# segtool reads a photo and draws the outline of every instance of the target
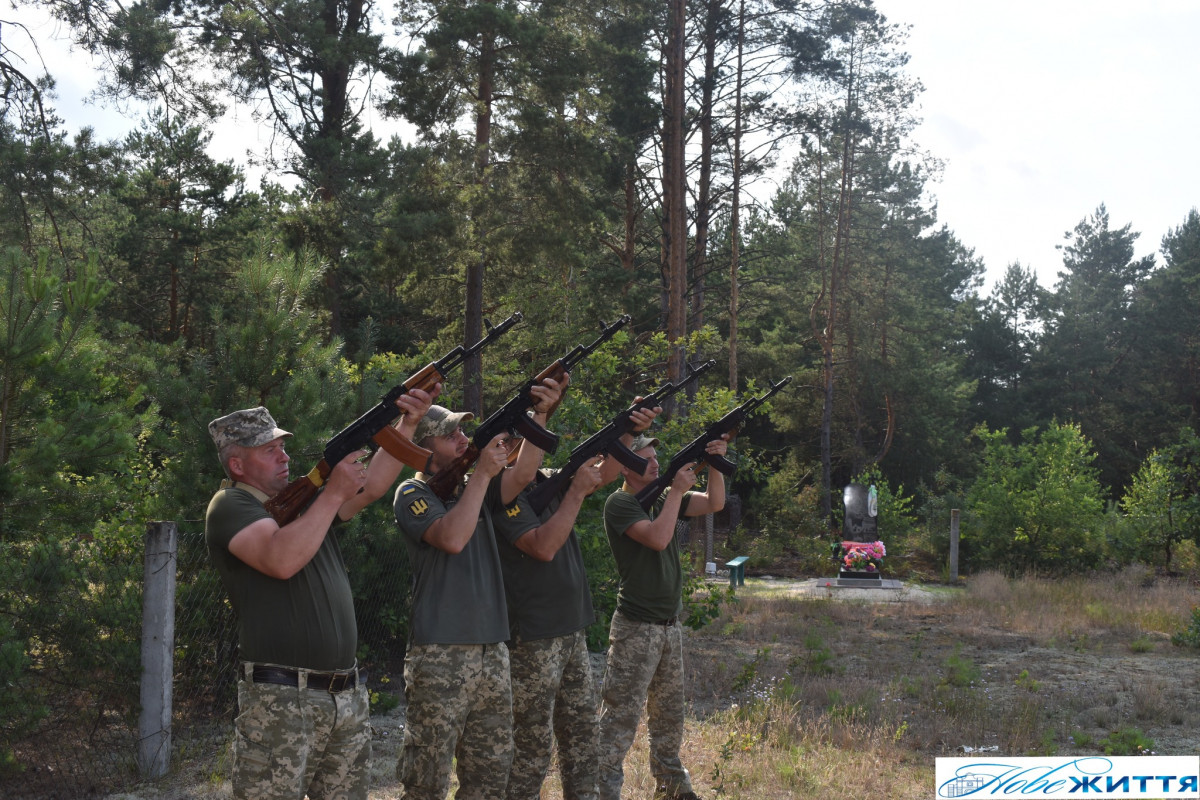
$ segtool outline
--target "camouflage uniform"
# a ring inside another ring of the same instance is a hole
[[[537,800],[549,767],[553,742],[557,739],[564,800],[596,800],[598,779],[596,756],[597,734],[596,701],[586,641],[586,632],[582,630],[570,635],[548,639],[514,642],[511,651],[514,718],[514,755],[507,794],[508,800]]]
[[[503,800],[512,753],[511,697],[508,650],[504,643],[489,645],[412,645],[406,653],[404,672],[408,705],[404,748],[396,769],[404,800],[445,800],[450,787],[450,768],[455,759],[460,788],[456,796],[462,800]]]
[[[235,798],[277,798],[291,800],[307,795],[312,800],[317,798],[366,799],[371,741],[368,694],[365,678],[353,689],[332,693],[299,685],[295,687],[253,682],[250,676],[254,665],[246,662],[244,679],[238,681],[238,716],[235,722],[234,761],[231,779]],[[308,671],[300,671],[300,684],[306,681]]]
[[[407,714],[404,748],[396,768],[404,800],[445,800],[452,769],[460,780],[456,797],[466,800],[503,800],[512,754],[512,695],[509,681],[508,622],[501,569],[492,524],[491,508],[499,504],[500,480],[492,479],[472,534],[460,552],[451,554],[424,541],[424,533],[459,501],[457,497],[442,501],[429,487],[423,473],[400,483],[394,498],[394,511],[413,570],[410,639],[405,659]],[[430,408],[414,435],[414,442],[454,432],[470,413],[455,413],[436,405]]]
[[[549,562],[536,559],[522,551],[516,543],[559,512],[561,496],[553,498],[540,515],[534,512],[524,491],[508,506],[493,515],[504,578],[504,586],[512,632],[510,651],[513,694],[514,754],[507,795],[508,800],[538,800],[550,764],[553,745],[557,741],[564,800],[595,800],[597,793],[596,739],[598,730],[596,699],[586,642],[586,629],[595,619],[587,576],[577,532],[573,529]]]
[[[235,721],[234,760],[231,777],[234,798],[303,798],[306,793],[311,800],[366,800],[371,738],[366,676],[356,670],[357,629],[347,572],[337,539],[330,531],[310,561],[290,579],[278,580],[252,569],[228,550],[229,541],[245,527],[269,516],[264,506],[269,497],[251,485],[226,481],[210,502],[206,515],[206,539],[210,557],[220,576],[239,620],[239,651],[243,662],[238,684],[239,715]],[[265,407],[237,411],[211,422],[208,429],[219,451],[229,446],[256,447],[291,434],[278,428]],[[353,674],[352,684],[335,692],[308,686],[309,676],[318,673]],[[254,666],[268,666],[288,675],[297,685],[255,682]]]
[[[647,726],[650,744],[650,767],[659,793],[669,797],[692,791],[689,774],[680,761],[684,722],[684,698],[681,626],[676,622],[669,625],[632,621],[617,611],[613,617],[610,629],[610,644],[603,687],[600,717],[600,797],[606,800],[619,800],[623,781],[623,762],[633,742],[644,704],[647,710]]]
[[[651,771],[656,781],[656,795],[671,798],[693,792],[689,775],[679,757],[683,737],[685,701],[683,680],[682,629],[678,620],[682,610],[682,572],[676,540],[659,552],[644,546],[624,534],[638,519],[653,519],[662,508],[661,496],[649,514],[643,511],[632,493],[623,490],[613,493],[605,502],[604,523],[620,576],[617,608],[610,625],[610,642],[600,708],[600,799],[620,800],[624,759],[634,739],[644,702],[647,712]],[[679,514],[684,517],[691,493],[683,497]]]

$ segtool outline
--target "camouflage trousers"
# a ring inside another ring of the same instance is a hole
[[[243,674],[238,683],[238,715],[235,721],[234,758],[231,780],[235,800],[301,800],[307,794],[310,800],[367,800],[371,738],[368,694],[365,681],[355,688],[336,693],[306,687],[307,670],[299,670],[299,687],[252,682],[253,663],[243,662]]]
[[[600,730],[599,757],[599,792],[601,800],[620,800],[623,777],[623,761],[633,743],[644,703],[646,708],[651,771],[656,781],[656,795],[672,796],[692,791],[689,773],[682,765],[680,757],[684,726],[684,695],[681,627],[677,622],[669,625],[634,621],[619,612],[614,613],[610,628],[610,640],[599,715]]]
[[[413,645],[406,652],[404,671],[407,705],[404,747],[395,772],[402,785],[401,798],[408,800],[446,800],[452,769],[460,782],[456,795],[459,800],[503,800],[512,757],[512,698],[509,674],[509,655],[505,643],[482,645]]]
[[[514,754],[507,790],[507,800],[538,800],[551,759],[552,744],[557,740],[564,800],[597,800],[596,746],[597,742],[597,708],[584,630],[566,636],[530,641],[517,640],[510,648],[513,707]]]

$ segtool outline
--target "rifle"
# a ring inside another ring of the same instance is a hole
[[[716,364],[716,360],[711,360],[695,368],[688,366],[688,375],[676,383],[669,382],[636,402],[626,410],[620,412],[604,427],[574,449],[562,469],[539,482],[529,493],[527,499],[534,512],[540,514],[554,497],[564,489],[578,469],[601,454],[606,453],[617,459],[622,464],[640,474],[647,468],[648,460],[636,454],[621,441],[621,437],[632,432],[632,413],[638,410],[655,408],[701,374]]]
[[[636,497],[642,508],[648,511],[664,490],[670,486],[676,474],[687,464],[704,461],[727,477],[733,473],[736,465],[726,457],[707,453],[705,449],[708,442],[719,438],[726,433],[733,434],[740,428],[749,414],[755,410],[790,381],[792,376],[787,376],[759,397],[752,397],[709,426],[704,432],[678,452],[671,460],[667,469],[661,472],[658,478],[636,493]]]
[[[550,454],[557,449],[559,437],[534,422],[526,412],[537,402],[530,390],[548,378],[561,382],[563,374],[569,372],[573,366],[589,355],[631,320],[630,315],[623,315],[610,325],[601,322],[601,335],[589,345],[578,345],[521,386],[512,398],[477,427],[470,444],[464,454],[432,476],[428,483],[431,490],[443,501],[451,497],[467,472],[476,461],[480,451],[496,436],[506,432],[512,435],[520,434],[534,446]]]
[[[431,362],[402,383],[389,390],[378,404],[330,439],[323,451],[321,461],[307,474],[293,481],[264,505],[281,527],[291,522],[313,498],[332,470],[347,455],[366,446],[372,450],[382,447],[398,460],[417,470],[427,469],[432,454],[400,434],[391,424],[401,415],[394,402],[412,389],[431,391],[437,383],[443,382],[446,374],[466,359],[497,339],[523,319],[521,312],[515,313],[495,327],[487,322],[488,334],[469,347],[458,345],[437,361]]]

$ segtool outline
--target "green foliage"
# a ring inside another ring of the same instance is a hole
[[[48,713],[44,701],[37,693],[21,690],[25,685],[25,676],[31,665],[27,639],[20,637],[7,620],[0,615],[0,684],[6,688],[0,692],[0,775],[19,768],[8,745],[25,737]],[[6,551],[0,554],[0,565],[11,563]]]
[[[588,649],[593,652],[601,652],[607,648],[610,623],[616,607],[619,576],[602,523],[602,510],[605,492],[596,492],[586,500],[575,525],[588,578],[596,620],[587,630]]]
[[[743,692],[753,687],[758,678],[760,669],[767,661],[772,649],[768,647],[758,648],[752,659],[744,663],[732,683],[730,688],[734,692]]]
[[[357,368],[343,358],[341,340],[326,337],[320,316],[308,301],[324,271],[310,253],[292,254],[264,237],[231,277],[231,283],[242,302],[223,308],[214,323],[217,331],[208,349],[172,352],[171,369],[158,372],[157,387],[164,414],[172,423],[171,440],[157,443],[176,455],[168,462],[170,494],[163,499],[184,519],[202,519],[208,501],[223,475],[206,425],[210,420],[239,408],[266,405],[280,425],[296,434],[288,447],[294,474],[305,473],[318,461],[326,440],[378,400],[375,390],[385,379],[369,369]],[[365,374],[380,382],[363,383]]]
[[[1023,432],[1021,444],[1010,444],[1005,430],[991,432],[985,427],[976,428],[975,434],[985,445],[977,478],[968,493],[968,505],[974,523],[972,529],[963,531],[963,541],[972,569],[994,568],[1011,573],[1025,571],[1058,575],[1099,565],[1103,554],[1103,542],[1099,529],[1103,514],[1103,502],[1090,447],[1077,425],[1055,423],[1041,433],[1032,428]]]
[[[699,630],[720,616],[722,612],[722,605],[736,602],[735,590],[732,586],[708,583],[702,575],[691,570],[689,560],[684,558],[685,577],[683,588],[683,624],[694,630]]]
[[[1200,606],[1194,606],[1191,611],[1191,618],[1188,627],[1171,635],[1171,643],[1179,647],[1186,647],[1196,649],[1200,649]]]
[[[96,330],[96,312],[111,287],[98,277],[95,259],[72,269],[42,252],[33,261],[14,248],[0,254],[0,620],[0,683],[22,689],[2,696],[5,741],[36,726],[47,713],[47,677],[90,675],[95,692],[128,699],[136,696],[140,605],[127,588],[140,578],[140,545],[152,493],[157,485],[157,467],[145,448],[157,411],[145,389],[129,371],[121,347],[105,341]]]
[[[1105,737],[1096,742],[1096,746],[1107,755],[1117,756],[1148,755],[1154,754],[1154,741],[1137,728],[1128,727],[1111,732]]]
[[[836,672],[837,668],[833,662],[834,654],[828,645],[817,631],[811,630],[805,634],[804,642],[805,652],[800,667],[805,673],[816,676],[830,675]]]
[[[798,553],[806,549],[805,542],[825,534],[825,526],[820,517],[818,489],[810,481],[812,469],[804,470],[789,456],[773,460],[763,489],[755,494],[750,506],[758,511],[754,517],[761,529],[761,536],[750,543],[751,550],[761,548],[770,552],[780,553],[785,552]],[[759,564],[756,554],[751,552],[752,560]]]
[[[1015,684],[1019,687],[1031,693],[1035,694],[1039,692],[1041,688],[1040,682],[1031,676],[1027,670],[1023,669],[1016,679]]]
[[[968,688],[973,686],[981,680],[982,674],[980,668],[969,658],[962,655],[961,648],[956,647],[955,651],[948,656],[944,664],[944,672],[940,685],[958,688]]]
[[[1135,537],[1136,557],[1147,562],[1156,561],[1166,568],[1170,567],[1174,548],[1184,540],[1200,542],[1200,440],[1192,429],[1184,428],[1176,442],[1160,450],[1153,450],[1143,462],[1120,503]]]

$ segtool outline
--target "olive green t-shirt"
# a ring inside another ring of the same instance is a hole
[[[503,572],[512,637],[530,641],[568,635],[587,627],[595,621],[591,594],[578,535],[573,526],[563,545],[548,562],[535,559],[519,549],[516,544],[520,538],[550,519],[561,505],[562,492],[553,498],[539,516],[529,505],[527,493],[536,481],[518,495],[514,502],[493,514]],[[538,472],[538,481],[550,471]]]
[[[222,580],[239,621],[241,660],[323,671],[342,670],[355,666],[357,633],[352,594],[342,554],[331,527],[314,557],[293,577],[282,580],[265,575],[234,556],[227,548],[232,537],[247,526],[270,515],[263,506],[266,495],[244,484],[222,487],[211,499],[206,516],[206,541],[211,559]]]
[[[411,644],[478,645],[499,643],[508,640],[509,627],[501,568],[492,522],[491,509],[499,505],[500,480],[492,479],[471,538],[458,554],[450,554],[425,542],[424,532],[455,505],[457,497],[443,503],[420,475],[399,484],[394,497],[394,515],[404,539],[412,568],[412,593],[410,639]]]
[[[667,547],[660,552],[645,546],[628,537],[625,532],[638,521],[654,519],[661,510],[667,493],[661,495],[648,513],[642,509],[634,494],[619,489],[607,498],[604,508],[604,526],[617,566],[620,579],[616,609],[626,616],[642,622],[661,622],[678,616],[682,610],[682,571],[677,540],[673,536]],[[682,500],[679,516],[683,518],[692,495],[689,491]]]

